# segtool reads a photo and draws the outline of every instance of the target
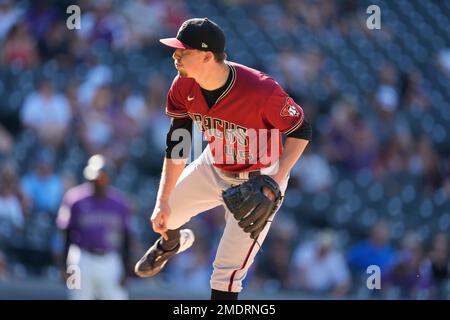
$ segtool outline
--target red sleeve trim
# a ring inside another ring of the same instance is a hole
[[[299,128],[303,123],[304,119],[304,114],[302,114],[302,115],[297,123],[296,123],[289,129],[281,133],[283,133],[287,135],[293,132]]]

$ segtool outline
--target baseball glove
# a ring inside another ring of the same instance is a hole
[[[264,175],[258,175],[239,185],[231,187],[223,191],[222,195],[225,205],[237,220],[239,225],[246,233],[250,233],[251,239],[256,239],[267,223],[269,219],[276,210],[282,198],[282,194],[278,185],[270,176]],[[263,192],[263,187],[266,187],[274,193],[275,199],[274,201],[268,198]]]

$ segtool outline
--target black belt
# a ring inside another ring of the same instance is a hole
[[[248,179],[261,175],[261,170],[242,172],[229,172],[222,170],[220,171],[227,177],[237,179]]]

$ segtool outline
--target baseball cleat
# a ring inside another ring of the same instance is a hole
[[[151,277],[157,274],[165,265],[169,259],[175,255],[180,253],[186,250],[191,247],[195,239],[194,233],[189,229],[181,229],[180,232],[180,241],[179,245],[170,251],[165,251],[160,248],[159,244],[163,238],[160,237],[154,244],[135,265],[135,273],[140,277]]]

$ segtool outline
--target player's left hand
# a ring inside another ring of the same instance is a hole
[[[279,186],[275,180],[269,176],[265,175],[261,175],[250,179],[240,185],[231,187],[223,191],[222,196],[225,204],[228,209],[233,215],[244,232],[249,233],[252,239],[257,239],[261,231],[262,231],[272,215],[276,210],[281,200],[282,196]]]
[[[271,201],[275,201],[275,196],[274,192],[270,189],[266,187],[263,187],[263,191],[264,195],[270,199]]]
[[[263,192],[265,196],[269,198],[271,201],[275,201],[277,197],[276,196],[273,190],[269,188],[264,186],[263,188]],[[284,179],[277,177],[279,176],[269,176],[279,185],[281,185],[281,181]]]

